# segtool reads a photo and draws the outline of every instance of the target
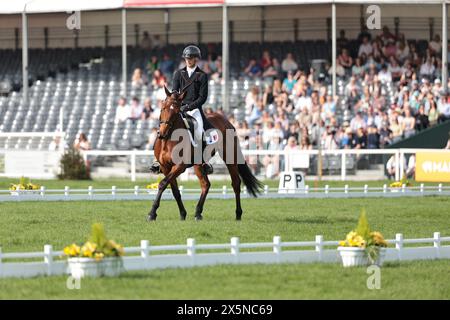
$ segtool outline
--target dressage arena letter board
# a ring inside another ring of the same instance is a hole
[[[416,152],[416,175],[415,177],[416,181],[431,182],[450,182],[450,157],[449,153],[433,152]]]
[[[303,191],[305,187],[305,183],[304,174],[301,172],[287,171],[289,172],[281,172],[280,175],[279,188],[278,193],[292,193],[300,191]]]

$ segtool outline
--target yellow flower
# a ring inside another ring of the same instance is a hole
[[[64,248],[64,254],[68,256],[73,257],[78,256],[80,253],[80,247],[75,244],[73,244]]]
[[[97,245],[94,243],[88,241],[88,242],[85,243],[81,249],[82,255],[82,256],[87,257],[92,257],[94,253],[97,248]]]

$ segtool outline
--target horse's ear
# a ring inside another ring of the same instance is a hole
[[[165,92],[167,97],[171,96],[171,93],[165,84],[164,86]]]

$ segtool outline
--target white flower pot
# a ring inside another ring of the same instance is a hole
[[[355,247],[338,247],[338,251],[342,259],[343,265],[345,267],[362,266],[366,266],[370,264],[365,248]],[[384,260],[386,249],[384,248],[380,248],[379,255],[377,259],[374,264],[381,266]]]
[[[94,277],[108,276],[111,277],[119,275],[123,269],[122,262],[121,258],[117,257],[104,258],[98,261],[92,258],[77,257],[68,258],[68,271],[73,278],[82,278],[87,276]]]

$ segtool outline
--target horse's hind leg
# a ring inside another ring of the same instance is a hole
[[[200,198],[196,207],[195,215],[195,219],[198,220],[202,220],[203,218],[202,216],[203,208],[206,198],[210,188],[210,183],[209,179],[207,175],[203,173],[203,171],[199,165],[195,165],[194,168],[195,173],[197,176],[200,182],[201,188],[201,193]]]
[[[240,200],[240,196],[241,180],[239,175],[238,166],[237,164],[227,164],[227,167],[231,177],[232,181],[232,186],[235,194],[236,206],[236,220],[241,220],[242,212],[241,204]]]
[[[180,215],[180,219],[185,221],[187,213],[182,201],[180,192],[178,186],[177,180],[175,179],[173,179],[170,183],[172,192],[177,203],[179,209]]]

